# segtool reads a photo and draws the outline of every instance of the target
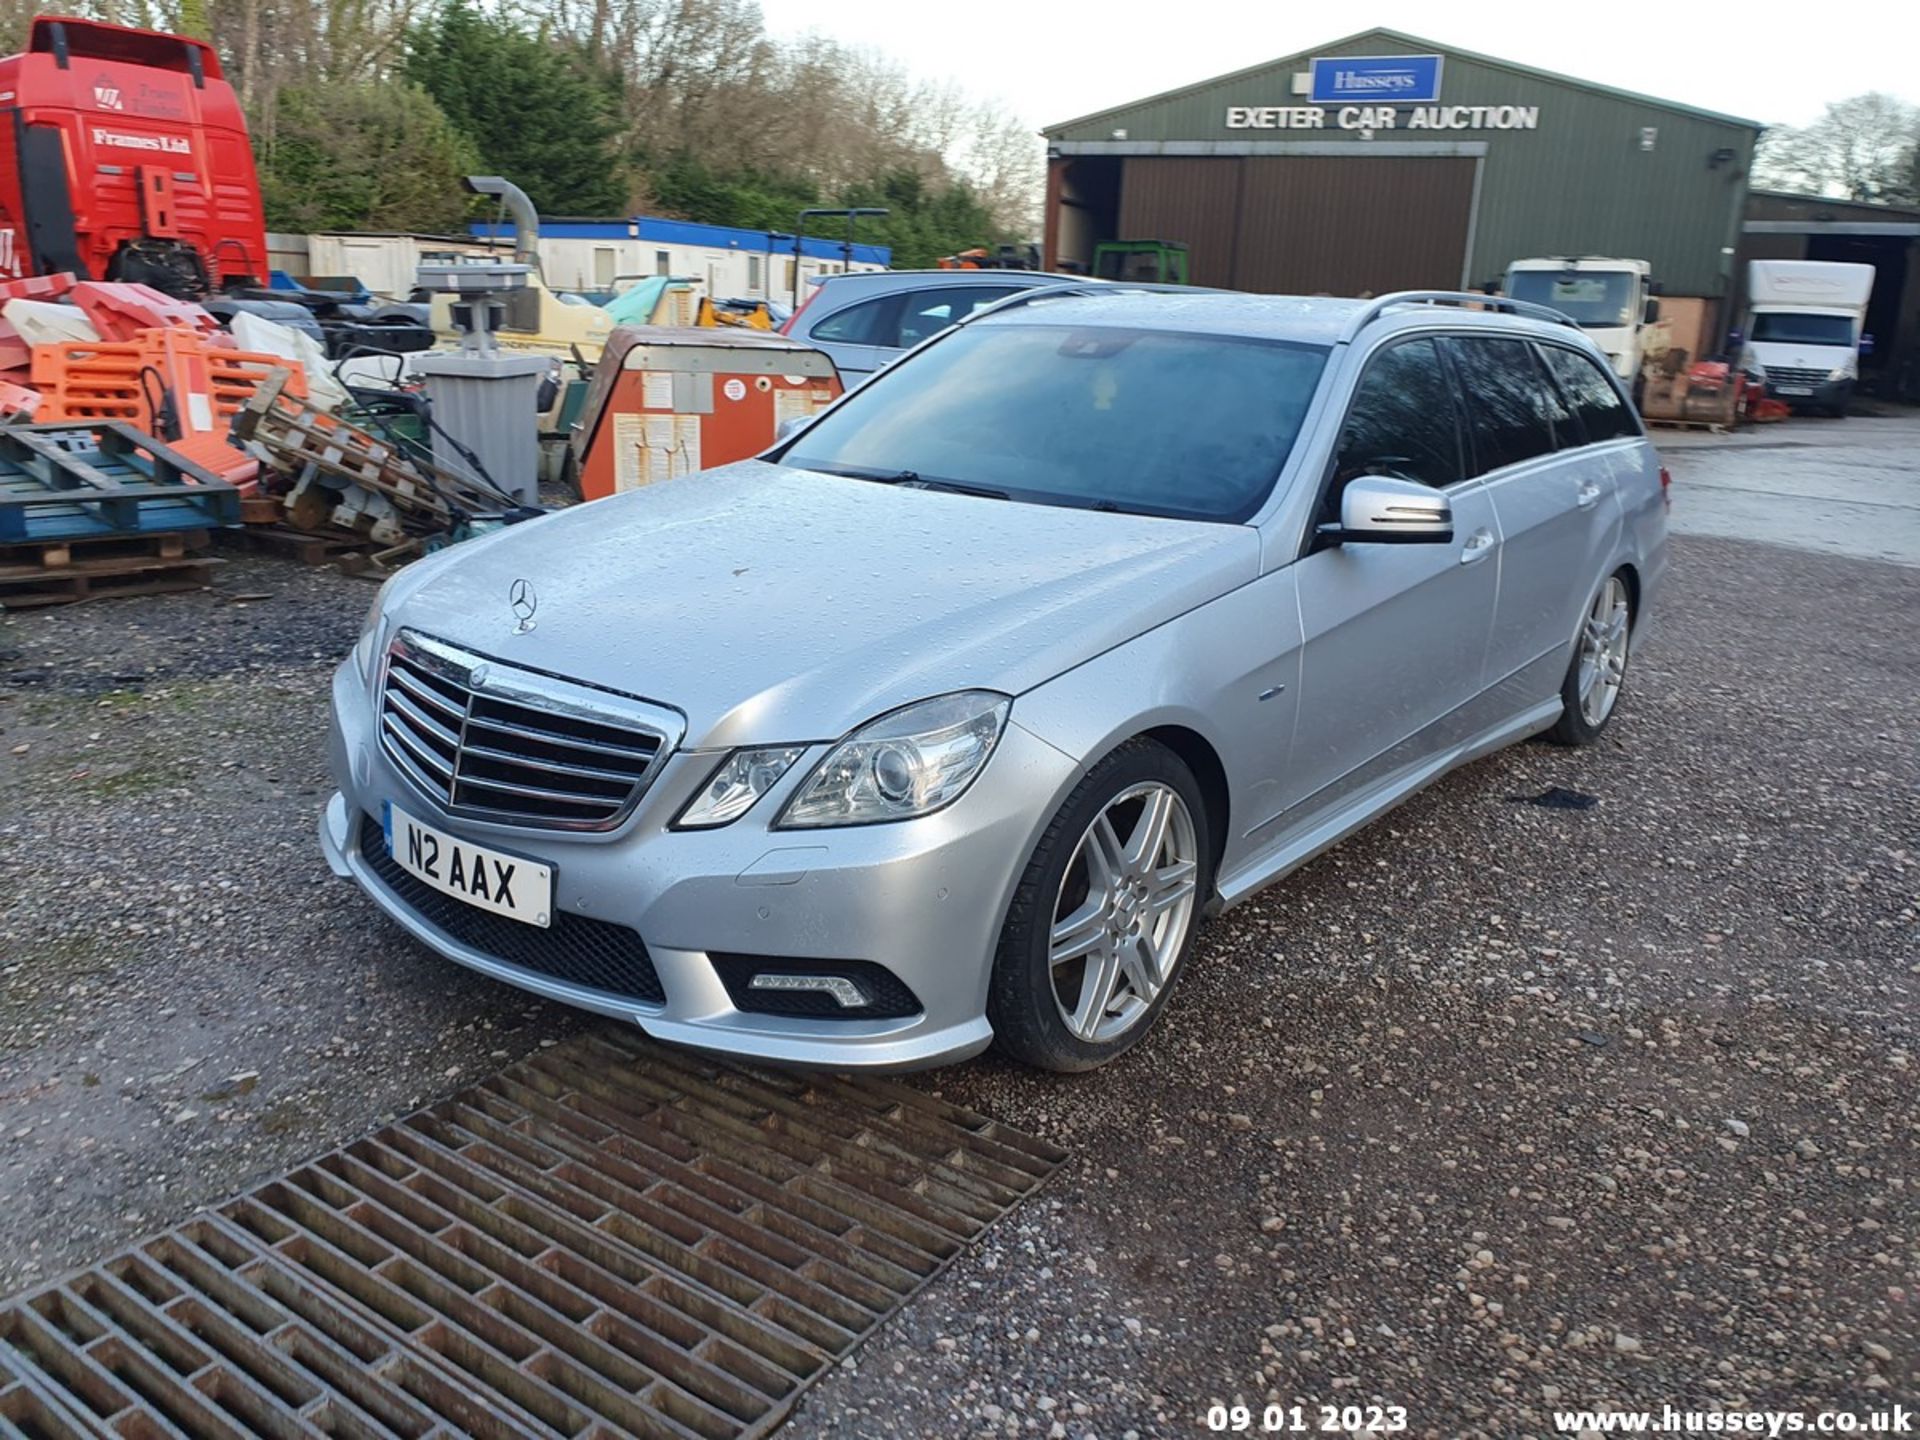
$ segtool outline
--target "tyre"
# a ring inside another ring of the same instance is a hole
[[[989,990],[988,1014],[1001,1050],[1026,1064],[1061,1072],[1086,1071],[1108,1062],[1137,1044],[1156,1019],[1193,944],[1214,865],[1204,797],[1188,766],[1158,742],[1136,738],[1101,760],[1069,795],[1040,840],[1019,884],[1002,932]]]
[[[1623,572],[1616,572],[1604,581],[1584,615],[1562,690],[1563,714],[1547,735],[1551,740],[1571,747],[1596,743],[1612,716],[1625,678],[1632,632],[1631,594]]]

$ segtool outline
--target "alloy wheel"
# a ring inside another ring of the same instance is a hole
[[[1617,574],[1604,583],[1582,625],[1578,692],[1582,717],[1588,726],[1597,728],[1607,719],[1617,700],[1627,664],[1630,632],[1630,610],[1626,586]]]
[[[1185,945],[1195,911],[1200,853],[1191,811],[1176,789],[1152,780],[1128,787],[1102,808],[1080,839],[1062,878],[1049,933],[1049,971],[1056,1005],[1071,1034],[1085,1042],[1106,1044],[1137,1025],[1169,983]]]

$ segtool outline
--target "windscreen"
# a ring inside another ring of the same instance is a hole
[[[1509,274],[1508,289],[1510,298],[1548,306],[1564,313],[1584,328],[1613,328],[1633,324],[1634,276],[1628,272],[1544,271],[1519,271]]]
[[[1851,316],[1768,312],[1760,312],[1753,316],[1751,339],[1756,342],[1765,342],[1819,346],[1851,347],[1854,343],[1853,322]]]
[[[799,436],[781,464],[874,480],[992,490],[1015,500],[1211,520],[1245,520],[1264,501],[1289,454],[1325,362],[1325,347],[1113,327],[984,324],[959,330],[857,390]]]

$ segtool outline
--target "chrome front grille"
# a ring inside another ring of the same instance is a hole
[[[1786,385],[1813,388],[1827,383],[1830,373],[1828,369],[1816,369],[1774,366],[1768,366],[1766,372],[1768,383],[1773,386]]]
[[[410,631],[402,631],[387,651],[380,703],[382,750],[414,786],[450,815],[523,826],[575,830],[605,830],[618,824],[638,801],[658,766],[679,742],[682,726],[675,712],[632,698],[501,664]]]

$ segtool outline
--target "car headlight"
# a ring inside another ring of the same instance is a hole
[[[382,623],[384,602],[388,588],[393,583],[390,578],[377,591],[364,618],[352,653],[357,671],[364,681],[371,679],[378,638]]]
[[[779,781],[804,752],[804,747],[770,747],[735,751],[724,760],[675,821],[675,828],[704,828],[724,825],[738,818]]]
[[[1850,367],[1843,365],[1831,369],[1829,375],[1829,381],[1843,381],[1853,377],[1853,373]]]
[[[918,702],[876,719],[841,741],[815,768],[777,819],[776,829],[865,824],[918,817],[937,811],[960,797],[983,769],[1004,727],[1011,703],[1008,696],[988,691],[964,691]]]

